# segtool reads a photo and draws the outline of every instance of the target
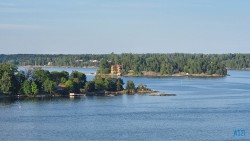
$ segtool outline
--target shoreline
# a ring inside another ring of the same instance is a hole
[[[191,74],[183,72],[172,74],[167,74],[161,75],[160,73],[154,72],[143,72],[143,74],[137,75],[131,74],[133,73],[122,75],[125,77],[225,77],[230,75],[228,74],[226,75],[212,74],[211,75],[203,73],[199,74]]]
[[[44,66],[40,65],[27,65],[23,66],[19,66],[17,67],[30,68],[93,68],[97,69],[100,68],[95,66],[91,66],[85,67],[87,66],[82,67],[78,67],[68,66],[54,66],[42,65]],[[227,68],[227,70],[246,70],[250,71],[250,68]]]
[[[233,70],[246,71],[250,71],[250,68],[245,68],[235,69],[227,68],[227,70]]]
[[[222,77],[231,76],[229,75],[219,75],[215,74],[211,75],[204,74],[206,75],[202,74],[194,74],[184,75],[178,74],[175,74],[171,75],[122,75],[125,77],[211,77],[215,78],[218,77]]]
[[[78,67],[64,66],[46,66],[48,65],[42,66],[37,66],[30,65],[26,66],[19,66],[17,67],[26,68],[79,68],[92,69],[97,69],[99,68],[94,66],[84,67]]]
[[[127,94],[131,95],[132,94],[150,94],[158,92],[158,91],[153,90],[149,89],[140,89],[138,90],[134,93],[128,93],[126,89],[119,91],[96,91],[90,92],[78,93],[60,94],[46,94],[28,95],[23,94],[13,95],[8,95],[0,94],[0,100],[3,99],[8,98],[12,99],[10,98],[44,98],[61,97],[70,97],[89,96],[115,96]]]
[[[182,72],[169,75],[165,74],[166,75],[161,75],[160,73],[156,72],[148,72],[144,71],[143,74],[132,74],[130,73],[121,75],[124,77],[215,77],[223,77],[230,76],[229,74],[225,75],[212,74],[212,75],[201,73],[203,74],[189,74]],[[61,66],[46,66],[48,65],[42,66],[37,66],[29,65],[27,66],[18,66],[18,67],[30,69],[33,68],[74,68],[72,69],[76,68],[91,69],[97,69],[99,68],[94,66],[84,67],[79,67]],[[250,71],[250,68],[243,68],[241,69],[227,69],[229,70],[233,70],[246,71]],[[118,76],[115,74],[97,74],[100,75],[114,77]]]

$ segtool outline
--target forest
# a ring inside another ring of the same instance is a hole
[[[118,92],[124,90],[123,86],[124,84],[123,79],[119,78],[102,77],[98,75],[91,81],[86,81],[86,74],[76,71],[71,72],[71,74],[65,71],[57,72],[59,71],[52,71],[52,72],[38,68],[30,69],[26,71],[18,70],[15,65],[11,64],[3,63],[5,64],[0,64],[0,94],[9,95],[18,95],[35,96],[41,94],[53,95],[56,94],[63,95],[67,95],[70,93],[81,93],[107,91],[114,92]],[[135,89],[135,85],[132,81],[128,81],[126,88],[126,93],[130,93],[130,91]]]
[[[125,74],[129,73],[131,71],[135,74],[139,75],[144,71],[150,71],[159,73],[165,75],[182,72],[193,74],[210,74],[227,75],[227,69],[246,69],[250,68],[250,54],[187,54],[183,53],[161,54],[157,53],[139,54],[126,53],[120,54],[116,54],[112,53],[110,54],[84,54],[74,55],[58,54],[54,55],[38,54],[18,54],[8,55],[0,54],[0,63],[9,63],[14,64],[18,66],[47,66],[70,67],[98,67],[100,68],[99,72],[105,74],[110,73],[110,66],[116,64],[122,65],[122,73]]]

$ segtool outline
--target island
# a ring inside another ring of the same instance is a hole
[[[26,71],[18,70],[16,66],[12,64],[4,63],[6,64],[0,64],[0,93],[1,97],[41,97],[69,96],[80,96],[84,95],[91,96],[114,96],[122,94],[149,93],[156,92],[146,87],[147,86],[140,83],[137,88],[132,80],[128,80],[125,88],[123,87],[124,83],[120,77],[109,77],[98,74],[95,77],[92,81],[87,81],[85,74],[74,70],[71,74],[65,71],[57,72],[59,71],[52,71],[52,72],[38,68],[31,69]]]

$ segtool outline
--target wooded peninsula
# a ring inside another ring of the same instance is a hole
[[[14,64],[18,66],[44,66],[51,67],[55,66],[60,67],[94,67],[99,68],[99,73],[104,74],[110,74],[112,65],[119,65],[122,67],[121,72],[122,75],[139,76],[153,76],[153,75],[157,76],[188,75],[195,74],[192,76],[208,76],[212,75],[219,76],[223,76],[227,75],[227,69],[235,69],[239,70],[244,69],[250,69],[250,54],[186,54],[182,53],[164,54],[151,53],[145,54],[134,54],[130,53],[116,54],[112,53],[110,54],[91,54],[71,55],[59,54],[55,55],[37,54],[18,54],[8,55],[0,54],[0,63],[9,63]]]
[[[122,79],[117,77],[113,78],[109,77],[104,77],[100,75],[95,76],[94,80],[90,81],[86,81],[86,76],[83,72],[74,71],[70,74],[66,71],[60,71],[62,72],[54,71],[50,72],[50,71],[39,68],[30,69],[25,71],[21,70],[18,71],[17,67],[12,64],[3,63],[5,64],[0,64],[0,97],[2,93],[6,96],[37,96],[41,95],[48,96],[67,96],[71,93],[93,95],[118,94],[125,94],[123,93],[131,94],[143,92],[154,92],[146,87],[146,85],[140,84],[136,87],[133,81],[128,80],[125,90],[123,87],[124,83]]]

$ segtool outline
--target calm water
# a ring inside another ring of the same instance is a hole
[[[250,140],[250,71],[229,71],[230,76],[223,78],[188,78],[184,77],[180,78],[123,78],[125,81],[130,79],[137,83],[142,82],[151,88],[164,92],[174,93],[178,96],[168,97],[154,97],[146,95],[124,95],[113,97],[92,97],[64,98],[36,99],[14,100],[0,100],[0,140],[58,140],[62,141],[75,140],[176,140],[180,141],[187,140],[209,140],[213,141],[216,140],[220,141],[225,140]],[[238,130],[244,131],[244,135],[234,134]],[[85,72],[90,70],[81,69],[80,71]],[[90,80],[94,76],[88,75]]]

